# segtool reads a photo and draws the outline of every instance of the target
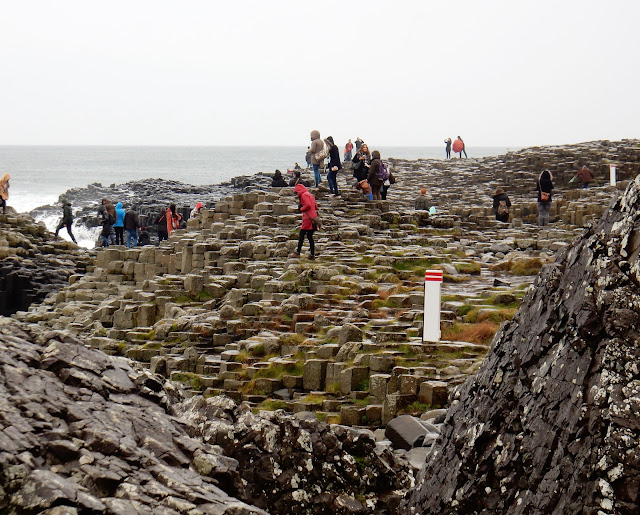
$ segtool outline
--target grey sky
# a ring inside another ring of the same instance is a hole
[[[276,145],[306,144],[311,128],[334,137],[338,145],[357,135],[376,145],[440,145],[445,137],[463,136],[468,146],[521,146],[637,137],[637,121],[640,117],[639,75],[636,54],[640,48],[640,2],[636,0],[438,1],[229,1],[43,0],[19,1],[3,0],[0,15],[0,99],[1,105],[0,144]]]

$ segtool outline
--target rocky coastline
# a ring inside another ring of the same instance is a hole
[[[290,188],[269,189],[266,176],[241,180],[228,195],[212,198],[201,219],[193,220],[160,246],[80,251],[70,244],[63,250],[77,256],[68,283],[0,325],[6,396],[0,415],[3,436],[12,451],[0,454],[0,507],[35,512],[67,505],[77,510],[125,513],[131,508],[171,513],[399,513],[539,513],[580,507],[579,488],[591,489],[584,505],[625,514],[638,506],[631,490],[636,473],[631,459],[612,452],[622,443],[601,437],[613,410],[621,433],[636,431],[637,418],[626,407],[633,403],[634,371],[602,365],[605,353],[624,353],[616,339],[632,340],[636,320],[621,303],[637,296],[635,214],[640,141],[628,140],[528,149],[487,159],[410,161],[391,159],[396,182],[387,201],[369,202],[351,188],[348,171],[339,179],[343,196],[333,198],[324,187],[315,190],[325,227],[317,236],[319,259],[288,258],[296,243],[299,215]],[[106,417],[98,440],[75,430],[58,405],[47,408],[48,415],[25,408],[34,394],[17,387],[21,380],[8,369],[27,371],[81,390],[58,403],[79,402],[90,391],[121,404],[105,408],[135,418],[140,396],[155,403],[154,422],[126,422],[151,429],[155,422],[184,430],[193,441],[174,435],[166,442],[148,442],[142,435],[132,435],[134,449],[101,451],[104,441],[128,441]],[[421,341],[424,268],[443,270],[441,342],[435,344]],[[553,170],[555,187],[551,226],[536,226],[535,179],[543,168]],[[31,250],[48,247],[50,235],[29,217],[0,218],[2,234],[44,231]],[[494,220],[489,197],[498,186],[507,190],[513,204],[509,225]],[[585,191],[568,182],[583,163],[596,171],[596,183]],[[423,186],[436,215],[414,209],[413,201]],[[74,472],[82,459],[99,469],[87,480]],[[616,455],[600,468],[609,480],[595,474],[595,456]],[[526,415],[529,411],[545,413],[545,433]],[[11,428],[31,425],[32,440],[20,440]],[[77,197],[96,201],[110,193],[96,188]],[[608,185],[609,164],[618,165],[619,185]],[[581,474],[568,481],[571,457],[579,459]],[[57,427],[55,451],[45,450],[51,427]],[[7,249],[26,248],[20,239],[5,237]],[[165,199],[149,189],[140,189],[136,196]],[[180,468],[159,478],[154,467]],[[185,493],[183,485],[197,485],[199,497]],[[584,410],[575,400],[578,391],[588,398]],[[523,484],[523,473],[545,480]],[[569,444],[585,437],[584,450]],[[46,480],[58,486],[41,493]],[[56,361],[65,353],[82,357]],[[87,221],[96,207],[87,203]],[[146,479],[149,472],[163,489]]]

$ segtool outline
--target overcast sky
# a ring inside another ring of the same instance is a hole
[[[469,146],[521,146],[570,143],[598,139],[636,138],[640,109],[638,54],[640,47],[640,0],[405,1],[244,1],[28,0],[3,0],[0,4],[0,144],[211,145],[306,145],[310,130],[319,129],[323,137],[332,134],[339,145],[358,136],[377,145],[438,146],[447,137],[462,136]]]

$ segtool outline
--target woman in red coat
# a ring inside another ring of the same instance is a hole
[[[318,208],[315,197],[308,191],[306,187],[299,183],[293,188],[299,198],[300,210],[302,214],[302,220],[298,242],[297,252],[291,254],[290,257],[299,257],[305,237],[309,240],[310,250],[310,259],[315,259],[315,246],[313,238],[314,229],[312,220],[316,218]]]

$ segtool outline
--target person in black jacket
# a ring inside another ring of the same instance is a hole
[[[371,155],[368,148],[367,144],[363,143],[360,148],[356,153],[353,159],[353,175],[357,180],[359,182],[367,179],[369,173],[369,169],[371,160]]]
[[[509,213],[511,205],[510,199],[502,188],[498,188],[492,197],[493,199],[493,209],[495,216],[496,220],[507,223],[509,219]]]
[[[57,240],[59,231],[62,227],[66,227],[68,233],[72,241],[77,244],[77,242],[72,232],[73,215],[72,214],[71,203],[66,200],[67,199],[62,199],[61,201],[63,208],[63,215],[62,219],[56,229],[55,233],[55,237]]]
[[[329,149],[329,161],[327,178],[329,186],[330,192],[337,196],[339,195],[337,180],[337,172],[342,169],[338,148],[335,144],[333,138],[330,136],[325,139],[325,142]]]
[[[127,248],[135,247],[138,243],[138,237],[139,219],[138,214],[134,207],[131,207],[126,213],[124,219],[124,228],[127,233],[127,239],[126,244]],[[133,244],[131,243],[133,239]]]
[[[282,174],[280,170],[276,169],[274,175],[272,176],[272,180],[271,187],[286,187],[287,185],[286,181],[285,180],[282,176]]]
[[[538,208],[538,224],[541,226],[545,226],[549,223],[552,197],[552,191],[554,187],[552,182],[553,176],[548,170],[544,170],[539,177],[536,184]]]

